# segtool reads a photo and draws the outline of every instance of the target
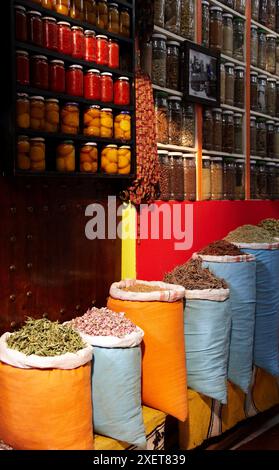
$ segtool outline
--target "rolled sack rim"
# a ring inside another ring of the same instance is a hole
[[[214,255],[202,255],[198,253],[194,253],[192,257],[195,260],[200,258],[203,261],[221,263],[235,263],[252,262],[256,261],[256,257],[254,255],[250,254],[246,254],[234,256],[226,255],[222,256]]]
[[[118,300],[132,301],[145,302],[150,302],[154,301],[174,303],[175,302],[181,300],[185,297],[185,289],[183,286],[172,284],[168,284],[161,281],[147,281],[131,279],[126,279],[121,281],[113,283],[110,288],[110,292],[109,293],[112,298]],[[164,289],[163,291],[145,292],[133,292],[123,291],[123,288],[131,287],[138,284],[147,284]]]

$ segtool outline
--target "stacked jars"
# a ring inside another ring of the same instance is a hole
[[[166,87],[166,72],[167,54],[167,50],[166,41],[167,39],[165,35],[157,34],[153,34],[152,39],[152,82],[156,85],[158,85],[162,87]]]
[[[221,157],[212,157],[211,160],[211,169],[210,167],[211,173],[211,200],[222,200],[223,198],[223,161]]]
[[[223,167],[223,183],[224,195],[223,195],[225,200],[234,200],[236,197],[235,191],[236,189],[236,161],[233,159],[229,158],[225,158],[224,160]]]
[[[181,133],[182,125],[182,98],[175,96],[170,96],[168,102],[168,111],[169,127],[168,125],[169,133],[169,143],[176,145],[182,145],[182,137]]]

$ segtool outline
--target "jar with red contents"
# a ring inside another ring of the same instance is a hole
[[[99,35],[96,37],[97,45],[97,57],[96,62],[101,65],[108,66],[109,56],[108,37],[104,35]]]
[[[108,48],[109,50],[109,55],[108,66],[111,68],[115,69],[119,68],[119,62],[120,58],[119,49],[119,44],[115,41],[110,39],[109,42]]]
[[[129,79],[126,77],[120,77],[115,81],[114,86],[114,103],[118,105],[129,105],[130,103],[130,88]]]
[[[58,31],[57,22],[55,18],[49,17],[44,17],[42,18],[43,24],[43,47],[52,50],[57,51],[58,49]]]
[[[112,73],[106,72],[105,72],[101,74],[101,101],[104,102],[113,102],[113,82]]]
[[[33,44],[39,46],[43,46],[43,31],[42,14],[36,11],[32,11],[27,12],[28,28],[28,40]]]
[[[27,19],[26,8],[19,5],[15,7],[15,14],[16,34],[16,39],[19,41],[23,41],[23,42],[27,41],[28,36],[27,29]]]
[[[71,26],[70,23],[66,22],[60,22],[57,24],[58,28],[58,51],[63,54],[68,55],[72,55],[73,46],[73,42]]]
[[[65,93],[65,66],[64,61],[58,60],[52,60],[50,63],[49,72],[49,76],[50,90],[59,93]]]
[[[84,76],[84,96],[86,99],[99,101],[100,99],[101,101],[101,78],[100,71],[95,69],[91,69],[87,71],[87,72]]]
[[[66,73],[66,91],[69,95],[82,97],[83,95],[83,70],[82,66],[78,65],[73,65],[68,68],[68,69]]]
[[[36,55],[31,58],[31,83],[33,87],[38,88],[44,89],[48,89],[49,83],[49,67],[47,57],[42,55]]]
[[[16,53],[17,76],[17,82],[21,85],[29,85],[30,81],[30,65],[29,56],[28,52],[19,50],[17,50]]]
[[[85,47],[85,39],[84,32],[83,28],[77,26],[73,26],[72,29],[72,37],[73,43],[72,52],[72,56],[77,59],[84,59]]]
[[[96,36],[94,32],[95,31],[86,30],[84,34],[85,36],[85,55],[84,57],[86,61],[95,62],[96,62],[97,45]]]

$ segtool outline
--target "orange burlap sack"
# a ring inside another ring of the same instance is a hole
[[[21,369],[0,362],[0,439],[16,450],[93,450],[93,444],[91,388],[91,363],[71,370],[49,369]]]
[[[186,365],[184,339],[183,312],[183,302],[182,300],[171,303],[165,302],[141,302],[122,300],[118,300],[110,297],[108,301],[108,308],[117,312],[125,312],[127,317],[132,320],[135,324],[144,330],[144,336],[142,344],[143,359],[142,372],[142,393],[143,403],[148,406],[164,412],[175,417],[181,421],[185,421],[187,417],[187,394]]]

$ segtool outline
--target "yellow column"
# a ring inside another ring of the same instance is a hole
[[[122,215],[122,279],[136,279],[136,252],[137,218],[137,213],[135,207],[130,204],[124,208]]]

